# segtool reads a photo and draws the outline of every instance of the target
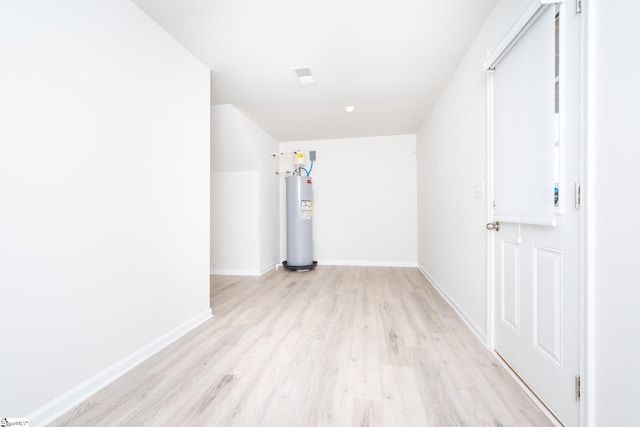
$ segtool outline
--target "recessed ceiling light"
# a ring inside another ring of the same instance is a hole
[[[355,106],[351,105],[347,105],[346,107],[345,105],[345,110],[346,112],[351,113],[355,111]]]

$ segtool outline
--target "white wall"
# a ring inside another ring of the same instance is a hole
[[[640,204],[637,187],[640,180],[640,169],[638,165],[640,157],[638,106],[640,98],[640,82],[638,78],[640,59],[631,42],[640,40],[640,27],[638,23],[640,4],[631,0],[614,2],[602,0],[595,0],[588,3],[590,41],[589,62],[589,164],[590,170],[587,192],[589,230],[590,294],[590,377],[587,385],[593,426],[616,425],[640,425],[640,416],[637,386],[640,381],[640,371],[636,368],[640,357],[640,343],[638,329],[640,322],[640,272],[638,268],[640,232],[637,226],[640,215]]]
[[[258,208],[259,192],[258,173],[253,171],[211,173],[211,274],[220,274],[255,275],[259,274],[260,254],[259,212]]]
[[[211,106],[211,240],[210,263],[211,273],[222,274],[259,275],[271,269],[279,260],[279,198],[278,179],[275,174],[273,157],[269,153],[278,152],[278,143],[269,135],[234,106],[226,104]]]
[[[416,218],[416,176],[415,135],[390,136],[313,141],[284,142],[280,144],[281,153],[299,150],[317,152],[317,159],[312,172],[314,195],[313,231],[315,259],[324,264],[415,266],[417,257]],[[286,260],[286,226],[282,226],[282,259]],[[284,203],[281,207],[281,224],[285,224]]]
[[[255,150],[259,155],[258,178],[260,183],[259,192],[259,216],[260,220],[259,224],[260,240],[260,272],[263,273],[271,269],[280,262],[280,225],[279,221],[280,213],[280,200],[279,185],[280,179],[275,173],[274,158],[268,153],[273,153],[278,152],[279,148],[278,142],[265,132],[258,128],[260,134],[262,134],[262,138],[254,138],[254,141],[258,142],[260,148]]]
[[[640,323],[640,312],[637,307],[640,296],[640,273],[636,266],[640,253],[637,243],[640,239],[636,225],[640,204],[635,187],[640,180],[640,146],[637,142],[640,131],[640,123],[636,118],[640,87],[636,72],[640,67],[640,57],[631,53],[629,41],[640,39],[640,28],[637,24],[640,7],[637,2],[594,0],[587,3],[589,43],[588,130],[588,166],[586,192],[588,245],[588,306],[587,404],[586,425],[640,425],[636,387],[640,380],[640,374],[635,366],[640,357],[637,327]],[[486,219],[485,200],[474,200],[474,187],[485,174],[486,144],[486,101],[485,74],[481,67],[486,52],[491,50],[529,1],[498,1],[492,14],[472,45],[418,134],[418,194],[419,264],[437,283],[480,336],[486,333],[485,232],[481,229]],[[439,205],[453,206],[451,210],[433,209]]]
[[[497,3],[487,21],[470,47],[444,91],[430,112],[417,136],[418,154],[418,262],[420,267],[437,287],[444,293],[481,339],[485,339],[487,331],[486,302],[487,296],[486,267],[486,197],[476,197],[476,188],[482,188],[486,175],[486,74],[482,66],[488,51],[492,51],[523,11],[530,0],[502,0]]]
[[[2,319],[0,329],[0,415],[11,417],[29,416],[33,425],[42,424],[210,316],[208,267],[209,205],[209,71],[128,0],[53,1],[15,1],[0,3],[0,120],[0,292]]]

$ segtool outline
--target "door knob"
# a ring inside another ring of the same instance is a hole
[[[496,222],[487,223],[486,225],[486,229],[488,230],[492,230],[499,231],[500,229],[500,224],[497,220]]]

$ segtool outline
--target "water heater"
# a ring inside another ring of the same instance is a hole
[[[313,259],[312,216],[313,218],[313,197],[312,180],[310,176],[293,175],[286,178],[286,206],[287,228],[287,261],[283,262],[283,266],[288,269],[301,271],[314,268],[317,264]]]

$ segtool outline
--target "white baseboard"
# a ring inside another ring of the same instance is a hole
[[[348,266],[370,266],[393,267],[417,267],[417,262],[407,262],[385,261],[365,261],[357,260],[359,261],[331,260],[318,260],[318,265]]]
[[[261,276],[276,268],[276,264],[265,267],[263,267],[262,270],[255,270],[233,269],[220,269],[216,268],[210,269],[210,275],[218,275],[241,276]]]
[[[277,269],[279,264],[273,264],[266,267],[263,267],[263,268],[260,273],[261,276],[267,273],[272,270]]]
[[[453,309],[484,346],[487,347],[487,336],[472,320],[458,304],[448,294],[443,287],[438,284],[426,270],[423,266],[418,266],[419,271],[423,274],[428,281],[433,285],[436,290]]]
[[[225,269],[213,268],[209,270],[211,275],[217,275],[240,276],[261,276],[263,273],[259,270],[232,269]]]
[[[207,309],[201,313],[125,358],[119,361],[64,393],[26,416],[32,425],[45,425],[50,423],[97,392],[134,368],[141,363],[203,323],[213,317],[211,310]]]
[[[332,260],[319,260],[317,265],[349,266],[371,266],[394,267],[410,267],[417,268],[417,262],[405,262],[383,261],[354,261]],[[214,268],[210,269],[210,275],[216,275],[243,276],[261,276],[274,269],[278,269],[282,266],[281,262],[272,266],[267,267],[262,270],[223,269]]]

